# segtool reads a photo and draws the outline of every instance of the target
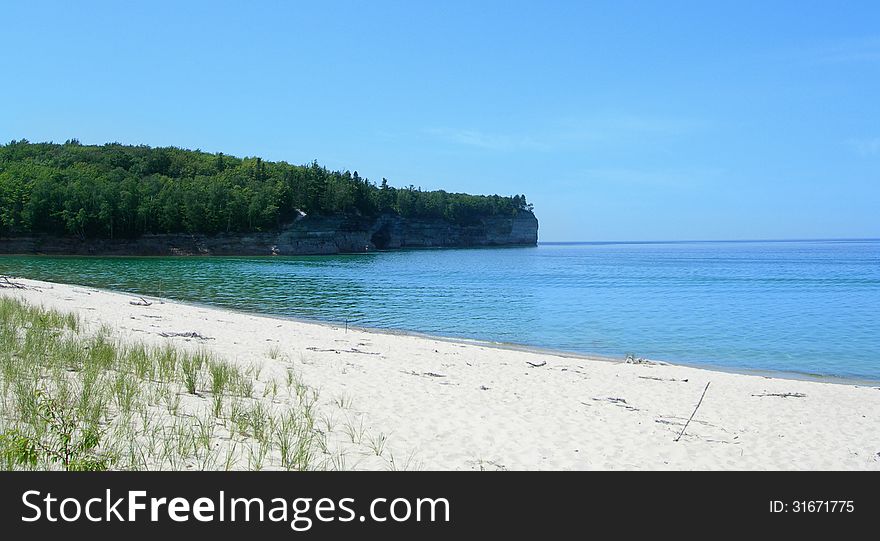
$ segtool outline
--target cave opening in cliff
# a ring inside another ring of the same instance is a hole
[[[374,246],[378,249],[383,249],[387,248],[391,240],[391,231],[389,225],[385,224],[376,231],[371,237],[371,241]]]

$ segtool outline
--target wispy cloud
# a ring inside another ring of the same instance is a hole
[[[550,145],[526,135],[504,134],[494,134],[472,129],[431,129],[425,130],[428,134],[457,144],[485,149],[500,151],[535,150],[545,151],[550,149]]]
[[[860,154],[865,156],[872,155],[880,155],[880,137],[870,138],[850,139],[845,142],[846,144]]]
[[[657,169],[645,169],[626,167],[602,167],[584,170],[579,176],[581,184],[602,185],[615,185],[625,187],[688,188],[715,181],[722,177],[724,173],[723,169],[695,167],[671,169],[667,168]]]
[[[517,151],[550,151],[598,143],[643,142],[647,139],[669,138],[688,134],[698,130],[705,126],[704,122],[684,118],[645,116],[626,114],[591,118],[569,118],[523,130],[502,132],[471,129],[431,128],[423,131],[430,136],[455,144],[489,150],[510,152]]]
[[[626,113],[587,118],[578,118],[568,119],[562,122],[563,134],[567,139],[600,140],[616,140],[637,137],[671,137],[689,134],[706,126],[704,121],[694,119],[671,116],[642,115]]]

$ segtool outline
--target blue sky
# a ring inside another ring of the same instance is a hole
[[[477,193],[526,194],[535,205],[543,241],[880,237],[880,2],[379,2],[172,2],[30,2],[4,3],[0,50],[0,140],[62,141],[76,136],[84,143],[122,142],[177,146],[303,163],[316,159],[332,168],[351,169],[376,181]]]

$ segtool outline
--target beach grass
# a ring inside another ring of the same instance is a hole
[[[335,469],[346,464],[337,449],[331,453],[326,431],[317,428],[316,411],[317,393],[289,371],[287,386],[261,381],[262,364],[242,369],[202,350],[192,351],[170,345],[158,346],[117,341],[106,326],[89,333],[76,315],[49,310],[9,297],[1,297],[0,308],[0,470],[84,470],[279,469],[292,470]],[[257,387],[263,390],[264,399],[253,398]],[[358,425],[359,436],[363,438],[362,425]]]

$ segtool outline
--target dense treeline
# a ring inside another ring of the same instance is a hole
[[[73,140],[63,144],[32,143],[22,139],[0,147],[0,235],[46,234],[112,238],[135,237],[145,233],[205,233],[266,231],[293,220],[301,212],[318,215],[347,214],[370,216],[393,212],[407,218],[442,218],[458,224],[474,223],[485,216],[514,214],[521,209],[532,209],[524,197],[479,196],[390,186],[384,178],[379,186],[355,173],[331,171],[315,163],[303,166],[180,149],[173,147],[128,146],[115,143],[90,147]]]

